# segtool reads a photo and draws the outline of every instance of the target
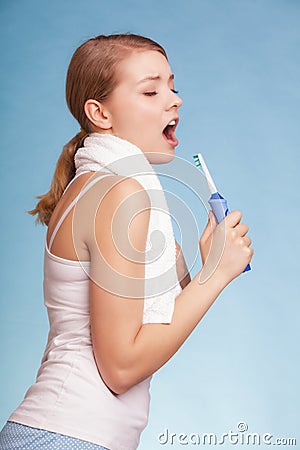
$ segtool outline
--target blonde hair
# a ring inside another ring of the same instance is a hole
[[[49,191],[45,195],[36,196],[40,199],[35,208],[27,213],[33,215],[37,214],[36,222],[48,225],[52,214],[67,185],[75,175],[74,157],[77,149],[81,147],[87,134],[93,131],[92,126],[85,113],[84,108],[85,102],[89,99],[94,99],[100,102],[104,102],[112,92],[118,83],[117,70],[119,63],[135,50],[155,50],[167,57],[166,53],[162,46],[150,39],[136,34],[116,34],[112,35],[101,35],[90,39],[81,45],[75,52],[72,57],[68,68],[66,80],[66,99],[69,110],[78,122],[82,130],[77,134],[65,145],[57,163]]]

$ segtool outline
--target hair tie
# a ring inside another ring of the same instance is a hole
[[[87,135],[88,134],[81,126],[80,130],[80,134],[83,136]]]

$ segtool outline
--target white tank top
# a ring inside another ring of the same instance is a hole
[[[44,301],[47,309],[50,326],[47,344],[35,382],[28,390],[23,401],[11,415],[8,420],[85,440],[104,446],[111,450],[135,450],[138,446],[140,435],[148,422],[150,377],[137,384],[123,394],[115,395],[106,387],[98,371],[93,354],[90,330],[89,299],[89,262],[82,262],[63,259],[51,253],[51,246],[58,230],[65,217],[79,199],[102,176],[95,179],[83,189],[64,212],[54,230],[49,243],[49,249],[45,242],[44,269]]]

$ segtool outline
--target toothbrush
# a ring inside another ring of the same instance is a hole
[[[215,216],[218,223],[220,223],[227,215],[229,211],[227,204],[227,200],[219,193],[212,178],[201,153],[197,153],[199,154],[193,156],[195,165],[199,168],[203,168],[202,169],[206,178],[209,190],[210,190],[211,196],[208,202]],[[250,263],[246,267],[243,272],[251,270]]]

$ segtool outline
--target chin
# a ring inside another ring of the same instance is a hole
[[[171,162],[174,158],[174,150],[166,152],[146,152],[145,154],[150,164],[165,164]]]

